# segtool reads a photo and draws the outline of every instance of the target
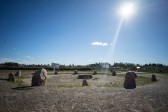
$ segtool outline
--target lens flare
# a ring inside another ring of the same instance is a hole
[[[128,3],[126,4],[125,4],[121,7],[120,12],[121,15],[125,18],[127,18],[131,16],[134,12],[134,7],[133,3]]]

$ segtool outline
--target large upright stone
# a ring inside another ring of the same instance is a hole
[[[112,76],[115,76],[116,74],[116,72],[114,71],[112,71]]]
[[[75,74],[73,75],[78,74],[78,70],[75,70],[74,73]]]
[[[136,87],[136,81],[135,80],[136,76],[134,72],[127,72],[125,76],[124,87],[124,88],[129,89],[137,88]]]
[[[152,75],[151,81],[156,81],[156,75]]]
[[[97,71],[95,69],[93,72],[93,75],[96,75],[97,73]]]
[[[92,75],[78,75],[78,79],[91,79],[92,77]]]
[[[11,74],[8,74],[8,80],[14,82],[15,82],[15,77],[13,73],[9,73]]]
[[[15,75],[16,76],[21,76],[21,70],[18,70]]]
[[[54,75],[57,75],[58,73],[57,69],[56,71],[55,69]]]
[[[44,68],[41,69],[36,71],[32,78],[32,86],[44,86],[46,84],[47,78],[47,73],[46,69],[42,69]]]
[[[87,79],[84,79],[82,85],[83,86],[88,86],[88,84],[86,80]]]

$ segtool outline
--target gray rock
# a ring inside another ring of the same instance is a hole
[[[97,73],[97,71],[95,69],[93,72],[93,75],[96,75]]]
[[[88,86],[88,84],[86,80],[87,79],[84,79],[82,85],[83,86]]]
[[[151,81],[158,81],[156,79],[156,75],[152,75]]]
[[[124,87],[124,88],[129,89],[137,88],[136,87],[136,81],[135,80],[136,76],[134,72],[127,72],[125,76]]]
[[[15,75],[16,76],[21,76],[21,70],[18,70]]]
[[[15,77],[13,73],[9,73],[11,74],[8,74],[8,80],[14,82],[15,82]]]
[[[78,79],[91,79],[92,77],[92,75],[78,75]]]
[[[56,69],[54,75],[58,74],[58,71]]]
[[[116,74],[116,72],[114,70],[112,73],[112,76],[115,76]]]
[[[75,69],[74,74],[78,74],[78,70],[76,70]]]
[[[47,78],[47,73],[46,69],[42,69],[44,68],[41,69],[36,71],[32,78],[32,86],[44,86],[46,84]]]

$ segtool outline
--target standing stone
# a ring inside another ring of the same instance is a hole
[[[56,69],[54,75],[58,74],[58,71]]]
[[[95,69],[93,72],[93,75],[96,75],[97,73],[97,71]]]
[[[78,70],[76,70],[75,69],[74,74],[78,74]]]
[[[78,79],[91,79],[92,77],[92,75],[78,75]]]
[[[133,72],[135,76],[136,79],[137,75],[135,72]]]
[[[125,76],[124,87],[124,88],[129,89],[137,88],[136,87],[135,74],[134,72],[127,72]]]
[[[32,86],[44,86],[46,84],[47,78],[47,73],[46,69],[42,69],[44,68],[41,69],[36,71],[32,78]]]
[[[14,77],[13,73],[9,73],[11,74],[8,74],[8,80],[14,82],[15,82],[15,75]]]
[[[18,70],[15,75],[16,76],[21,76],[21,70]]]
[[[112,76],[115,76],[116,74],[116,72],[114,70],[112,73]]]
[[[156,75],[152,75],[151,81],[156,81]]]
[[[84,79],[82,85],[83,86],[88,86],[88,84],[86,80],[87,79]]]

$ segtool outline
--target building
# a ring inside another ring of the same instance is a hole
[[[61,64],[55,63],[51,63],[51,67],[56,68],[58,69],[60,65]]]

